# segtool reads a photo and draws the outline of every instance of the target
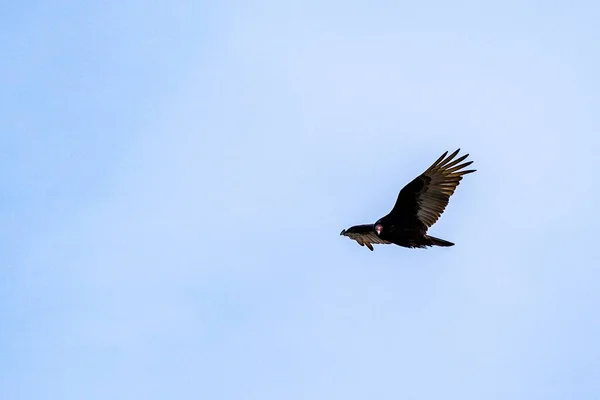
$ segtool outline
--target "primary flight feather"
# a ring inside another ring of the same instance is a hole
[[[453,193],[464,175],[475,172],[477,170],[465,170],[473,161],[463,162],[468,156],[467,154],[455,159],[461,149],[459,149],[449,155],[447,151],[441,156],[426,170],[402,189],[392,210],[386,215],[373,224],[359,225],[342,230],[340,234],[354,240],[362,246],[367,246],[372,252],[374,244],[394,244],[409,248],[423,248],[431,246],[453,246],[453,243],[426,234],[427,230],[436,222],[444,211]]]

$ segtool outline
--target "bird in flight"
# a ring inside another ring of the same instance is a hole
[[[453,246],[454,243],[425,234],[427,230],[436,222],[444,211],[453,193],[464,175],[475,172],[477,170],[465,170],[473,161],[461,163],[469,156],[467,154],[455,159],[460,149],[449,155],[447,151],[435,161],[431,166],[402,189],[392,210],[386,215],[373,224],[357,225],[343,230],[340,234],[354,240],[361,246],[366,246],[373,252],[373,244],[394,244],[409,248],[425,248],[431,246]]]

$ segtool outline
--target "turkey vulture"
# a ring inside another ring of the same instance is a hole
[[[473,162],[472,161],[461,163],[468,157],[468,153],[454,160],[460,149],[447,156],[447,151],[440,157],[425,171],[402,189],[392,210],[386,215],[373,224],[359,225],[342,230],[340,234],[354,240],[361,246],[366,246],[373,252],[373,244],[394,244],[409,248],[425,248],[429,246],[453,246],[454,243],[427,235],[427,230],[436,222],[443,212],[456,188],[464,175],[474,172],[476,170],[462,170]]]

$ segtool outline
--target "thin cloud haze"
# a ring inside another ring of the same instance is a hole
[[[331,2],[294,5],[275,3],[146,3],[135,1],[101,6],[29,4],[8,10],[0,44],[8,61],[2,65],[1,189],[0,378],[4,399],[176,398],[247,399],[365,398],[466,399],[593,399],[600,390],[599,270],[595,249],[598,199],[596,155],[600,149],[598,21],[600,8],[596,4],[544,5],[513,2],[482,5],[471,3],[367,4]],[[393,246],[377,246],[373,253],[338,234],[353,224],[375,220],[391,210],[399,190],[445,151],[459,147],[470,154],[477,172],[464,178],[431,234],[457,243],[450,249],[409,250]]]

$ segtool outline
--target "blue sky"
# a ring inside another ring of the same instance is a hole
[[[597,399],[600,392],[600,263],[597,255],[600,129],[599,5],[592,2],[311,2],[105,2],[96,5],[29,1],[2,5],[1,13],[0,172],[0,397],[8,399],[547,399]],[[375,221],[390,210],[399,189],[444,152],[459,147],[470,153],[478,172],[465,178],[431,234],[457,243],[455,247],[418,250],[378,245],[373,253],[338,235],[350,225]]]

